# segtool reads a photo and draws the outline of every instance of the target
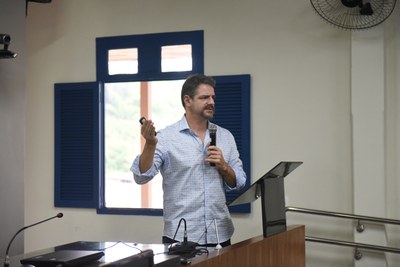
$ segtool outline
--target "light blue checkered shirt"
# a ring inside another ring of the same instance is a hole
[[[222,177],[216,169],[204,161],[207,156],[207,146],[211,140],[207,131],[204,145],[198,136],[190,129],[184,116],[180,121],[157,132],[158,141],[152,166],[146,173],[140,173],[139,166],[140,154],[136,157],[131,167],[135,181],[139,184],[143,184],[149,181],[160,171],[163,178],[164,205],[163,209],[164,219],[164,236],[173,238],[180,219],[184,218],[187,223],[188,240],[202,244],[217,243],[217,236],[214,224],[214,219],[216,220],[220,243],[224,242],[231,238],[234,228],[226,203],[225,190],[238,190],[244,187],[246,178],[233,135],[228,130],[217,126],[217,146],[222,150],[224,158],[236,174],[236,188],[231,188],[224,182]],[[183,240],[183,225],[182,223],[175,239],[181,241]]]

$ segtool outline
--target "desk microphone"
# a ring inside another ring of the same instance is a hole
[[[59,218],[63,217],[63,213],[58,213],[57,215],[44,220],[33,224],[31,225],[26,226],[17,231],[10,241],[8,245],[6,250],[4,263],[4,267],[8,267],[10,262],[9,254],[9,250],[11,245],[13,241],[16,237],[18,234],[26,229],[34,226],[45,222],[51,220],[55,218]]]
[[[214,124],[209,123],[209,128],[208,128],[211,141],[210,140],[210,145],[215,146],[216,146],[216,138],[217,126]],[[215,166],[215,163],[210,163],[210,166]]]
[[[184,222],[184,233],[183,242],[178,242],[174,244],[170,244],[168,252],[168,254],[178,254],[176,255],[185,254],[191,254],[195,251],[198,244],[194,242],[190,241],[188,241],[187,231],[186,220],[183,218],[181,218],[178,225],[176,232],[178,230],[182,221]],[[175,232],[175,234],[173,239],[175,238],[176,234]]]

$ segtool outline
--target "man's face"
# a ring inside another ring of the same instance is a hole
[[[215,111],[215,97],[214,88],[211,86],[206,84],[202,84],[197,87],[196,93],[193,99],[188,98],[189,105],[187,105],[187,106],[194,115],[197,115],[204,118],[208,120],[213,118]]]

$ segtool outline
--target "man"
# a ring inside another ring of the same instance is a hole
[[[136,157],[131,168],[135,181],[139,184],[143,184],[149,181],[160,171],[163,178],[164,205],[163,209],[164,219],[163,244],[183,240],[183,229],[176,232],[179,222],[182,218],[186,221],[187,227],[188,239],[201,245],[213,246],[220,242],[222,246],[230,245],[230,239],[234,231],[233,224],[227,207],[225,203],[225,190],[240,190],[245,184],[246,178],[233,135],[227,129],[217,126],[217,142],[216,146],[209,145],[210,139],[208,127],[212,124],[209,120],[213,118],[215,110],[215,81],[210,77],[203,75],[193,75],[188,78],[183,85],[181,93],[181,99],[185,112],[181,120],[161,130],[156,133],[153,121],[149,120],[144,121],[141,130],[141,134],[146,140],[142,154]],[[217,233],[215,228],[217,224]]]

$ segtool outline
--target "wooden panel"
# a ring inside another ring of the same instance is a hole
[[[281,266],[286,267],[305,267],[305,228],[303,224],[302,226],[290,226],[286,231],[270,237],[266,238],[262,236],[252,238],[232,245],[224,248],[218,251],[212,251],[207,255],[203,255],[193,258],[191,266],[198,267],[261,267],[270,266],[277,267]]]

